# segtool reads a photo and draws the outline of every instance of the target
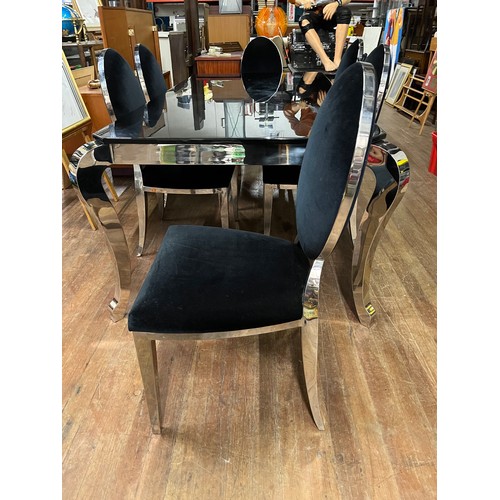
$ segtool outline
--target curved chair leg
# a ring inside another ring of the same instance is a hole
[[[159,387],[159,382],[156,347],[156,341],[134,333],[134,341],[139,365],[144,388],[145,398],[147,403],[153,434],[161,434],[161,425],[162,417]]]
[[[88,208],[86,203],[82,197],[79,189],[75,189],[75,193],[76,192],[83,210],[87,218],[92,230],[97,231],[98,223],[95,219],[95,214],[90,210]],[[69,178],[70,174],[69,167],[70,161],[68,157],[66,152],[62,148],[62,164]]]
[[[318,318],[309,320],[305,320],[301,330],[302,359],[307,393],[311,411],[313,418],[319,430],[324,430],[324,424],[320,409],[318,393],[317,373],[318,361]]]
[[[135,196],[138,213],[138,224],[139,238],[137,252],[137,256],[141,256],[145,245],[146,225],[146,201],[141,170],[139,165],[134,165],[134,174]]]
[[[369,164],[369,170],[376,176],[376,187],[366,208],[361,218],[361,222],[357,228],[356,237],[352,239],[352,292],[357,315],[361,324],[368,327],[372,321],[376,311],[369,297],[370,282],[373,259],[380,239],[391,216],[405,194],[410,177],[410,169],[407,157],[398,147],[385,141],[373,146],[382,152],[385,159],[384,163],[376,166]]]
[[[269,184],[264,184],[263,198],[264,210],[264,235],[270,235],[271,222],[272,216],[273,190],[273,185]]]

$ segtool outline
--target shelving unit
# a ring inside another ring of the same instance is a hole
[[[425,77],[414,74],[410,74],[405,84],[404,84],[401,96],[393,106],[412,117],[408,126],[416,119],[420,124],[419,136],[421,134],[424,126],[434,103],[437,95],[422,88],[422,84],[425,82]],[[411,102],[416,103],[416,107],[411,109],[407,108],[407,99]],[[420,89],[416,87],[416,85],[420,87]]]

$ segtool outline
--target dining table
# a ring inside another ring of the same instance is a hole
[[[99,228],[103,231],[115,268],[114,293],[109,308],[112,321],[124,319],[128,311],[132,280],[130,243],[127,239],[113,202],[109,198],[102,182],[102,174],[112,165],[145,165],[168,169],[170,165],[205,165],[207,169],[217,165],[300,165],[307,145],[307,133],[299,132],[290,119],[289,106],[300,99],[296,87],[302,75],[284,70],[279,79],[263,75],[253,79],[235,78],[227,79],[190,77],[166,92],[165,99],[157,103],[151,102],[136,110],[123,119],[115,121],[93,134],[92,140],[76,150],[70,160],[70,180],[80,200],[88,206]],[[362,324],[369,326],[375,313],[375,308],[369,294],[370,276],[375,251],[388,221],[407,189],[410,172],[408,157],[395,145],[381,138],[372,144],[362,185],[366,183],[368,191],[365,202],[357,204],[348,229],[351,245],[351,291],[357,316]],[[311,110],[316,114],[320,107],[310,103]]]

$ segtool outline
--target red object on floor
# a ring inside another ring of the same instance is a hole
[[[432,143],[433,141],[432,147],[429,164],[428,171],[437,176],[437,131],[433,131],[431,135],[432,135]]]

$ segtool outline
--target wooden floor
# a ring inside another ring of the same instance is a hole
[[[407,154],[411,167],[411,179],[408,191],[390,221],[376,253],[372,278],[372,296],[377,312],[372,328],[363,328],[341,296],[335,272],[336,252],[325,266],[320,307],[320,395],[327,430],[318,432],[309,413],[302,376],[298,330],[257,337],[203,342],[163,342],[159,344],[161,391],[165,402],[164,435],[152,436],[132,338],[125,319],[113,324],[106,308],[112,296],[113,267],[101,231],[91,231],[73,190],[63,190],[63,402],[62,486],[64,500],[129,499],[284,499],[436,499],[436,177],[427,172],[434,126],[428,123],[419,137],[417,123],[408,128],[409,118],[384,105],[379,123],[392,141]],[[144,256],[133,260],[133,294],[143,280],[167,226],[174,223],[219,224],[214,197],[171,197],[163,222],[156,213],[154,196],[150,201],[150,224]],[[262,232],[262,185],[257,167],[245,168],[240,205],[240,228]],[[293,205],[282,195],[275,197],[272,234],[289,238],[295,237]],[[132,187],[126,189],[118,204],[133,256],[139,233]],[[115,177],[117,185],[132,185],[128,177]]]

